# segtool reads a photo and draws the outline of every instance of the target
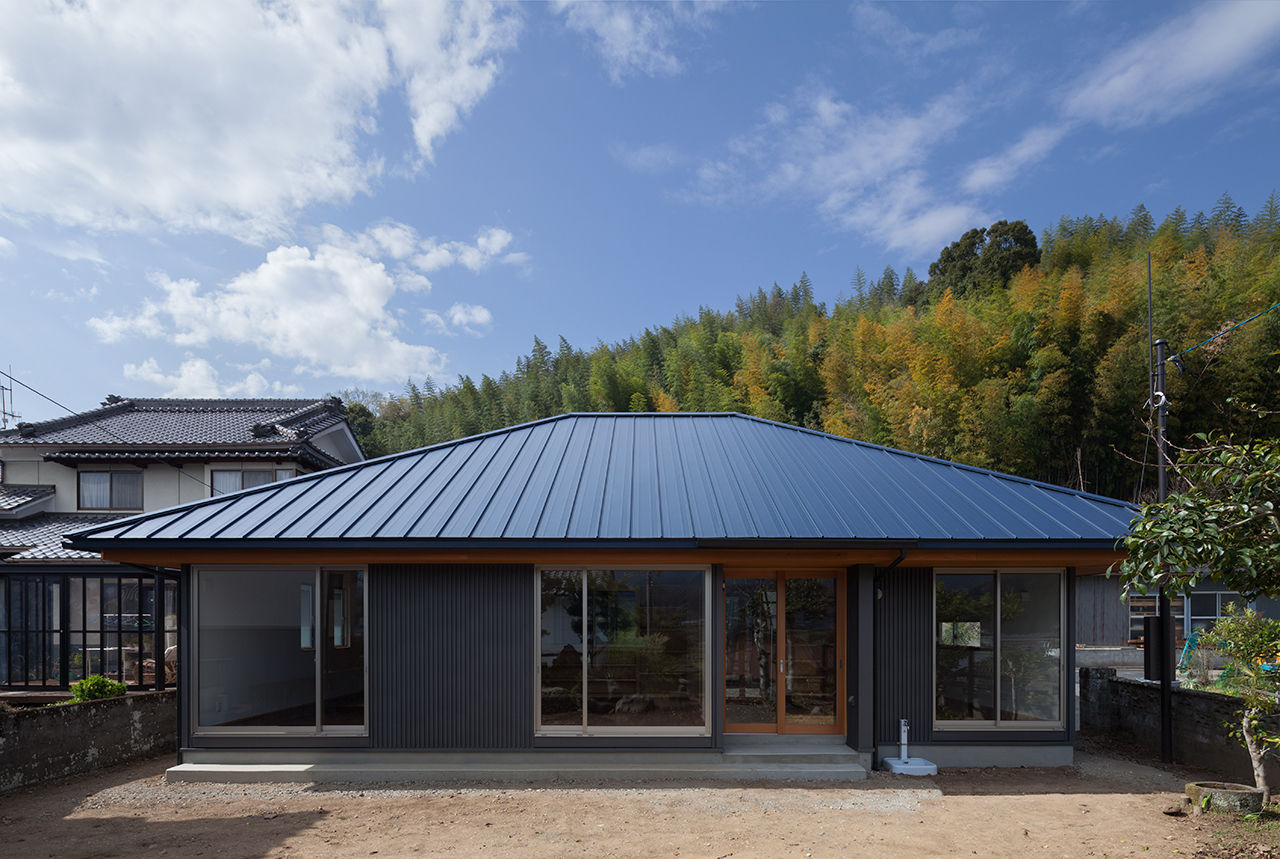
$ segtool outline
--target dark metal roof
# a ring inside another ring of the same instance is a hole
[[[16,520],[0,520],[0,555],[5,563],[39,561],[100,560],[98,553],[66,548],[63,536],[75,529],[119,519],[118,515],[100,514],[42,513]]]
[[[72,542],[80,547],[187,545],[311,545],[388,547],[558,545],[699,545],[732,543],[885,544],[1067,545],[1108,549],[1126,532],[1136,509],[1120,501],[738,414],[571,414],[352,465],[78,531]]]
[[[46,485],[0,484],[0,513],[12,511],[24,506],[35,500],[54,495],[56,486]]]

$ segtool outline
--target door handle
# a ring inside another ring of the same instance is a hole
[[[779,674],[784,673],[784,660],[781,658],[779,658],[778,665],[778,670]]]

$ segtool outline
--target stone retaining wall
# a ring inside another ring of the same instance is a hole
[[[1248,755],[1240,741],[1229,736],[1227,723],[1238,724],[1239,699],[1216,693],[1175,688],[1173,694],[1173,745],[1175,762],[1220,773],[1233,780],[1249,784],[1255,782]],[[1082,730],[1110,735],[1143,749],[1158,759],[1160,752],[1160,684],[1117,677],[1114,668],[1081,668],[1079,691],[1080,726]],[[1280,767],[1273,759],[1267,765],[1268,779],[1274,786],[1280,778]],[[1273,731],[1280,731],[1280,715],[1264,720]]]
[[[132,693],[124,697],[0,713],[0,793],[48,780],[74,775],[139,758],[151,756],[176,749],[177,691]]]

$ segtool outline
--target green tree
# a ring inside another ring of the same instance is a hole
[[[1260,617],[1253,609],[1246,608],[1241,612],[1232,604],[1207,635],[1204,644],[1210,646],[1224,657],[1224,682],[1233,695],[1243,700],[1243,706],[1237,713],[1238,723],[1229,726],[1232,735],[1241,741],[1249,755],[1257,788],[1262,790],[1264,807],[1270,802],[1270,788],[1265,771],[1265,758],[1280,746],[1280,737],[1269,731],[1261,721],[1262,717],[1280,710],[1276,695],[1280,692],[1280,671],[1276,671],[1273,664],[1280,653],[1280,620]]]
[[[1145,594],[1162,586],[1170,593],[1183,593],[1203,579],[1213,579],[1253,600],[1257,595],[1280,596],[1280,457],[1280,439],[1238,442],[1215,435],[1200,436],[1201,446],[1183,451],[1174,469],[1181,486],[1167,501],[1144,504],[1123,544],[1128,555],[1115,569],[1127,593]]]

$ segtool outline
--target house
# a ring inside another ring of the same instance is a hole
[[[946,765],[1060,765],[1072,761],[1075,582],[1113,563],[1135,508],[1112,499],[738,414],[569,414],[78,530],[69,545],[143,568],[181,569],[183,606],[180,735],[184,761],[298,768],[357,753],[368,765],[426,759],[443,752],[540,754],[554,750],[720,750],[740,736],[825,735],[855,751],[866,765],[896,750],[900,719],[909,719],[913,753]]]
[[[231,400],[127,399],[112,396],[97,409],[0,432],[0,689],[59,689],[90,673],[106,674],[137,688],[173,685],[178,643],[178,585],[175,573],[104,562],[96,552],[65,548],[62,537],[70,530],[279,480],[364,459],[338,400],[277,399]]]

